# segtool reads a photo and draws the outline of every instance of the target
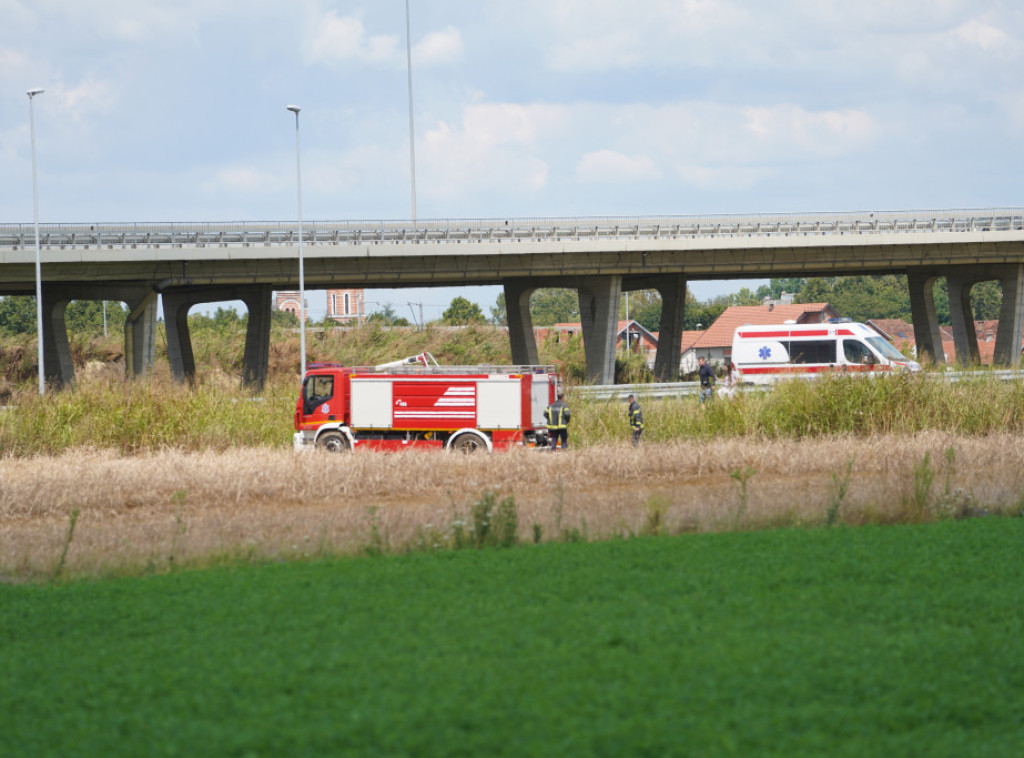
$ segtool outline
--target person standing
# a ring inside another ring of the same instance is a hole
[[[564,399],[564,393],[558,392],[556,401],[547,406],[544,415],[549,433],[550,445],[550,450],[555,451],[561,439],[561,450],[567,449],[568,439],[568,426],[571,416],[570,410]]]
[[[721,397],[733,397],[739,385],[741,375],[737,366],[731,361],[727,361],[724,366],[724,373],[723,378],[724,388],[718,392]]]
[[[634,447],[638,447],[644,427],[643,417],[641,407],[631,393],[628,397],[629,406],[628,411],[629,424],[632,430],[632,442]]]
[[[698,356],[698,362],[699,366],[698,375],[700,383],[700,403],[703,407],[704,403],[711,400],[715,381],[715,376],[713,371],[706,361],[705,356]]]

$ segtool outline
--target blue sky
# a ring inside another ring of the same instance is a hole
[[[935,209],[1024,205],[1024,5],[984,0],[875,1],[585,0],[411,0],[417,212],[420,219]],[[35,104],[42,222],[288,220],[296,214],[294,118],[284,105],[302,106],[303,213],[307,220],[408,219],[411,212],[405,1],[343,2],[315,0],[0,0],[0,222],[32,222],[31,170],[27,88],[46,88]],[[407,302],[422,302],[428,319],[437,316],[457,291],[372,291],[367,298],[408,312]],[[738,282],[695,283],[698,298],[736,290]],[[488,311],[498,289],[464,290]],[[324,298],[310,295],[311,316],[323,314]]]

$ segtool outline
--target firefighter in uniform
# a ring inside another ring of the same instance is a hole
[[[568,439],[568,425],[571,417],[570,410],[564,399],[564,394],[559,391],[556,401],[552,403],[546,408],[544,415],[548,428],[551,450],[555,451],[558,445],[558,440],[561,439],[561,446],[564,451],[567,447]]]
[[[634,447],[638,447],[644,426],[642,410],[632,394],[628,396],[629,405],[628,412],[629,423],[632,430],[632,441]]]

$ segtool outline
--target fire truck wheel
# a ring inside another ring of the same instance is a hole
[[[460,435],[454,439],[450,447],[452,451],[469,454],[474,453],[480,450],[486,450],[486,443],[479,435],[467,432]]]
[[[343,433],[336,431],[329,431],[324,433],[317,439],[316,448],[332,453],[338,453],[347,452],[351,449],[348,439]]]

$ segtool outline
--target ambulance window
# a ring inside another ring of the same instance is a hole
[[[836,359],[835,341],[830,340],[812,340],[808,341],[794,341],[789,344],[790,362],[800,364],[827,364],[834,363]]]
[[[884,338],[880,337],[868,337],[867,342],[884,357],[890,360],[899,361],[907,361],[906,357],[901,354],[893,345]]]
[[[876,362],[873,354],[865,344],[858,340],[850,339],[845,339],[843,343],[844,356],[847,362],[853,364],[857,364],[872,363]]]

